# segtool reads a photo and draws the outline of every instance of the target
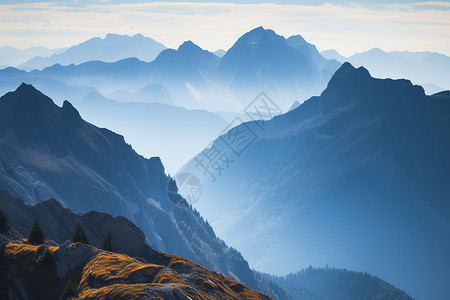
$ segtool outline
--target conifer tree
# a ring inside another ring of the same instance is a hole
[[[44,243],[45,239],[45,234],[40,225],[37,219],[35,219],[31,228],[28,240],[29,243],[36,245]]]
[[[108,230],[108,234],[107,235],[103,241],[102,249],[108,251],[114,251],[114,249],[112,241],[112,237],[111,230]]]
[[[83,227],[79,224],[77,224],[77,225],[71,239],[71,241],[75,243],[78,242],[83,243],[89,245],[90,243],[90,241]]]

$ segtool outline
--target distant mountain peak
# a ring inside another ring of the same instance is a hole
[[[336,82],[339,86],[341,80],[342,80],[350,76],[352,77],[365,78],[371,78],[371,76],[368,70],[363,67],[360,67],[357,69],[351,64],[348,62],[346,62],[342,64],[342,65],[335,73],[332,77],[328,85],[329,87],[334,85]]]
[[[265,37],[279,37],[273,30],[269,29],[265,29],[264,27],[260,26],[248,32],[242,36],[243,39],[255,42]]]
[[[300,44],[309,44],[301,35],[297,34],[297,35],[290,36],[287,40],[288,40],[291,45],[291,43]]]
[[[190,40],[183,42],[183,44],[178,47],[177,51],[194,51],[203,50],[203,49],[194,43]]]

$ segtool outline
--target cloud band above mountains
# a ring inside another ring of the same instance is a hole
[[[447,2],[397,3],[386,5],[339,5],[335,4],[307,5],[284,5],[272,3],[249,4],[188,2],[182,3],[173,2],[165,3],[161,2],[118,4],[113,1],[106,1],[102,3],[79,5],[75,2],[68,4],[53,2],[10,4],[0,4],[0,39],[2,43],[21,48],[39,45],[50,47],[68,46],[96,35],[103,36],[110,32],[125,34],[141,33],[159,40],[169,47],[176,47],[186,39],[191,39],[204,48],[212,50],[229,48],[238,37],[238,33],[262,25],[271,28],[286,36],[300,33],[322,50],[333,48],[346,55],[376,47],[386,50],[435,51],[450,55],[450,12]]]

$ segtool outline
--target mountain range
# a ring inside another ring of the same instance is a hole
[[[252,266],[261,271],[282,275],[310,265],[323,266],[327,264],[369,272],[389,281],[409,294],[420,299],[444,299],[450,292],[446,283],[450,277],[449,252],[450,206],[449,202],[450,162],[450,92],[443,92],[427,97],[422,87],[414,85],[408,80],[374,79],[365,68],[355,68],[346,62],[333,76],[320,97],[313,97],[291,111],[268,121],[255,121],[244,123],[224,133],[180,170],[179,174],[194,174],[202,183],[202,194],[195,206],[225,241],[242,252]]]
[[[47,241],[47,254],[58,257],[73,250],[89,257],[79,268],[88,268],[96,264],[91,258],[100,253],[101,259],[118,261],[111,269],[137,264],[138,269],[150,269],[145,260],[157,259],[156,265],[169,277],[170,290],[146,285],[130,290],[130,298],[147,295],[164,298],[197,297],[195,291],[214,298],[262,297],[248,287],[277,299],[326,300],[384,299],[420,299],[443,300],[450,292],[447,282],[450,277],[450,206],[448,202],[450,171],[450,91],[440,91],[448,85],[448,56],[429,52],[387,52],[377,49],[345,58],[335,51],[320,52],[299,35],[284,38],[271,30],[258,27],[246,33],[227,51],[210,52],[187,40],[174,50],[141,35],[125,36],[109,34],[103,39],[95,38],[65,50],[32,49],[38,51],[56,51],[51,57],[36,57],[18,68],[8,67],[0,72],[0,118],[0,209],[10,214],[14,230],[24,235],[34,218],[44,218],[43,226],[55,242]],[[13,236],[0,235],[0,260],[9,266],[0,275],[10,288],[8,292],[24,299],[20,282],[32,283],[22,262],[32,265],[38,278],[43,278],[41,255],[44,248],[30,245],[13,231]],[[77,271],[75,280],[83,285],[82,296],[98,295],[98,288],[114,291],[109,283],[130,284],[129,277],[105,276],[97,268],[94,282],[78,280],[91,274]],[[127,237],[118,244],[118,252],[135,257],[109,256],[96,248],[110,228]],[[64,243],[76,223],[83,223],[94,246]],[[191,158],[174,177],[167,175]],[[54,269],[46,269],[47,278],[56,279]],[[130,270],[132,278],[141,278],[139,270]],[[412,80],[375,79],[378,77],[408,78]],[[59,284],[54,293],[60,293],[63,286]],[[36,285],[26,286],[39,293]],[[181,287],[177,276],[186,281]],[[145,277],[146,284],[153,279]]]
[[[394,51],[386,52],[378,48],[374,48],[365,52],[355,54],[349,57],[343,57],[334,50],[321,52],[324,57],[342,62],[348,61],[355,66],[363,66],[369,70],[374,76],[382,78],[388,78],[400,79],[405,78],[409,79],[414,83],[423,86],[427,94],[431,94],[450,89],[450,78],[448,74],[448,70],[450,66],[450,57],[436,52],[420,52]]]
[[[80,44],[71,47],[60,53],[54,53],[51,55],[38,55],[20,64],[18,68],[25,70],[33,70],[37,69],[42,70],[43,68],[58,64],[62,65],[79,64],[84,62],[100,60],[107,62],[112,62],[131,57],[135,57],[143,61],[149,62],[155,59],[160,52],[167,48],[164,45],[148,37],[138,34],[132,36],[112,34],[108,34],[103,39],[98,37],[92,38]]]
[[[132,144],[142,154],[148,157],[156,154],[164,158],[167,168],[173,173],[219,135],[228,125],[213,112],[219,111],[227,116],[227,122],[243,115],[245,109],[261,91],[278,96],[272,99],[280,107],[280,111],[289,107],[295,99],[301,100],[322,90],[339,63],[335,61],[328,61],[320,56],[316,48],[298,35],[287,39],[270,30],[259,27],[242,36],[222,58],[200,48],[191,41],[186,41],[176,49],[165,49],[150,63],[131,57],[114,62],[90,61],[74,65],[82,60],[77,53],[91,54],[90,59],[101,59],[102,49],[111,48],[115,51],[102,51],[111,55],[117,54],[116,58],[132,55],[139,56],[139,52],[131,49],[146,49],[146,37],[109,35],[104,39],[95,38],[69,49],[54,58],[66,57],[67,61],[60,63],[73,63],[66,66],[56,64],[41,70],[26,71],[15,68],[0,69],[0,94],[9,92],[24,82],[35,86],[61,105],[67,99],[80,110],[81,115],[91,122],[124,134],[126,141]],[[110,43],[117,42],[130,46],[129,53],[120,47],[112,47]],[[276,50],[279,54],[274,57],[268,49]],[[166,105],[183,107],[188,109],[173,108]],[[186,151],[176,151],[180,147],[185,147]],[[165,133],[155,128],[166,128]],[[162,106],[154,103],[167,104]]]
[[[320,93],[333,73],[341,65],[336,61],[328,61],[322,57],[315,47],[307,42],[299,35],[286,39],[269,29],[258,27],[246,33],[221,57],[202,49],[190,41],[185,42],[177,49],[164,49],[162,45],[157,47],[154,40],[138,35],[132,37],[108,34],[105,39],[95,38],[70,48],[63,53],[46,58],[33,59],[47,61],[34,67],[24,64],[18,67],[26,70],[39,69],[28,73],[9,70],[3,70],[0,75],[0,81],[14,81],[16,85],[23,81],[36,78],[57,80],[65,84],[96,88],[103,96],[121,101],[130,101],[129,97],[120,97],[124,91],[132,95],[149,84],[160,84],[166,89],[176,105],[198,109],[240,111],[261,91],[277,96],[277,105],[286,109],[297,99],[305,99],[312,95]],[[144,58],[139,51],[149,54]],[[145,49],[154,49],[153,53]],[[15,77],[6,77],[6,73]]]
[[[25,49],[19,49],[12,47],[8,46],[0,47],[0,68],[4,68],[13,66],[14,67],[19,65],[23,63],[28,60],[38,56],[50,56],[62,52],[66,50],[66,48],[49,49],[45,47],[33,47]]]

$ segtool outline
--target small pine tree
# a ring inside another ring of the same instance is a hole
[[[6,214],[3,210],[0,210],[0,232],[5,233],[9,231],[10,229],[10,225],[9,220]]]
[[[32,244],[37,245],[44,243],[45,239],[45,234],[40,225],[37,219],[35,219],[31,228],[28,240],[28,242]]]
[[[107,235],[103,241],[102,249],[108,251],[114,251],[114,249],[112,241],[112,237],[111,230],[108,230],[108,234]]]
[[[78,242],[83,243],[89,245],[90,243],[90,241],[85,231],[81,225],[79,224],[77,224],[77,225],[71,239],[74,243]]]

